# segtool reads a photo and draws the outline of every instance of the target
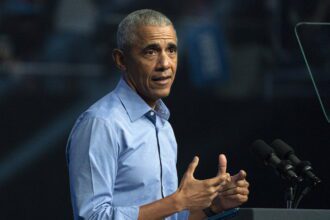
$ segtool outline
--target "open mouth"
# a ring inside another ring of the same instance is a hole
[[[155,76],[157,77],[153,77],[152,80],[158,82],[166,81],[172,77],[170,76]]]

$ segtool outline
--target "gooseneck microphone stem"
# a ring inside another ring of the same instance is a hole
[[[294,198],[294,187],[292,186],[288,186],[286,189],[285,196],[286,204],[286,208],[290,209],[293,208]]]
[[[298,198],[294,203],[294,208],[298,208],[299,205],[301,201],[305,196],[306,195],[310,192],[312,188],[309,186],[307,186],[300,194]]]

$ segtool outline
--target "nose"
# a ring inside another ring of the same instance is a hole
[[[163,52],[161,53],[160,53],[157,65],[157,69],[162,70],[166,70],[171,67],[170,66],[171,61],[169,57],[166,53],[167,52]]]

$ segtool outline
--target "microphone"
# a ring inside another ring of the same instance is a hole
[[[294,168],[288,161],[284,161],[282,160],[277,156],[272,148],[262,140],[261,141],[260,139],[255,141],[252,145],[252,152],[257,155],[260,159],[262,159],[265,164],[265,165],[269,165],[277,170],[280,175],[285,179],[289,180],[290,182],[294,184],[302,181],[301,177],[300,177],[295,173]]]
[[[312,164],[308,161],[302,161],[296,156],[294,151],[293,148],[283,141],[279,139],[275,139],[271,144],[275,151],[279,156],[282,159],[291,161],[293,165],[294,165],[299,176],[306,178],[311,181],[311,182],[314,186],[320,183],[322,181],[313,173],[311,165]]]

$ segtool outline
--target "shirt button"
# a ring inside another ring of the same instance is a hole
[[[151,110],[150,115],[153,116],[154,114],[153,110],[152,112]]]

